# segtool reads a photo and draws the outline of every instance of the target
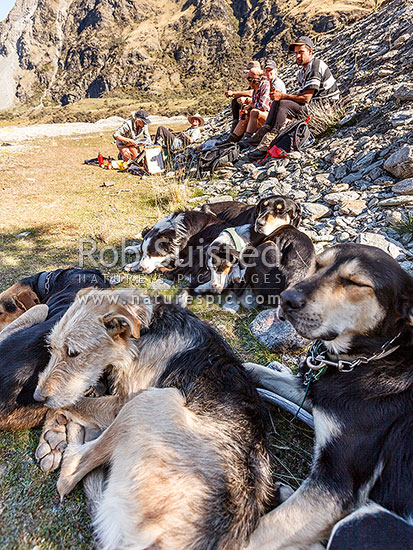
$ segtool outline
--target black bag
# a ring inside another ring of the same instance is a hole
[[[208,171],[212,176],[216,168],[227,163],[233,163],[238,159],[240,151],[238,143],[223,143],[212,148],[204,152],[201,152],[198,159],[198,167],[197,171],[199,175]]]
[[[272,141],[268,149],[271,149],[274,145],[287,154],[295,150],[301,150],[312,137],[307,124],[309,118],[305,121],[299,120],[291,123]]]

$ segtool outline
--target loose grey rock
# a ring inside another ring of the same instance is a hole
[[[413,195],[413,178],[409,178],[398,182],[392,187],[392,191],[395,193],[405,195]]]
[[[164,279],[160,278],[150,283],[150,288],[154,290],[170,290],[174,283],[175,282]]]
[[[344,192],[333,193],[329,193],[324,196],[324,200],[329,204],[334,205],[342,205],[347,202],[357,200],[359,197],[359,193],[352,191],[342,191]]]
[[[384,236],[376,233],[365,232],[357,236],[356,243],[377,247],[388,253],[390,255],[395,259],[397,259],[400,257],[404,257],[404,252],[403,248],[391,242]]]
[[[393,115],[391,121],[393,127],[395,128],[399,126],[407,125],[411,125],[413,121],[413,110],[410,110],[406,111],[401,111],[394,114]]]
[[[328,214],[330,210],[329,207],[318,203],[305,202],[302,203],[303,215],[304,218],[309,218],[314,221]]]
[[[392,206],[397,206],[402,205],[413,204],[413,196],[411,195],[402,195],[400,196],[383,200],[378,203],[380,207],[381,206],[387,207]]]
[[[404,83],[400,85],[395,88],[394,93],[395,98],[400,100],[401,101],[412,101],[413,99],[413,85]]]
[[[232,201],[234,200],[232,196],[230,195],[220,195],[218,196],[210,197],[207,202],[209,204],[211,204],[223,201]]]
[[[386,161],[383,167],[389,172],[398,178],[405,179],[413,177],[413,146],[404,146],[391,155]]]
[[[252,334],[266,347],[271,351],[284,351],[301,349],[311,342],[299,336],[291,324],[287,321],[280,321],[277,316],[277,309],[272,309],[260,312],[255,319],[251,322],[250,327]]]

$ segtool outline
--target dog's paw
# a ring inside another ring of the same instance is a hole
[[[57,490],[61,500],[68,494],[69,494],[78,482],[76,474],[82,455],[81,450],[82,445],[80,444],[72,443],[67,449],[64,455],[60,475],[57,484]]]
[[[48,473],[57,469],[60,465],[63,453],[68,443],[74,441],[78,442],[79,438],[84,438],[84,432],[83,427],[73,421],[68,420],[66,416],[60,412],[55,412],[50,419],[46,421],[35,455],[43,472]]]
[[[126,264],[123,269],[126,272],[136,272],[139,270],[139,266],[140,262],[132,262],[134,263]]]

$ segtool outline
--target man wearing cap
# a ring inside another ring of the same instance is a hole
[[[297,94],[287,94],[279,91],[275,91],[270,95],[273,102],[262,132],[271,133],[274,139],[284,124],[287,118],[297,119],[306,104],[310,103],[310,101],[335,101],[339,99],[339,91],[335,80],[330,70],[324,61],[318,58],[313,56],[314,44],[310,38],[303,36],[289,46],[289,51],[295,53],[296,62],[300,69],[297,76],[298,90]],[[267,136],[264,136],[265,143],[257,149],[263,149],[264,145],[267,146]]]
[[[269,59],[265,65],[265,73],[266,77],[270,83],[270,94],[274,92],[274,91],[278,91],[285,94],[286,92],[286,88],[284,83],[278,76],[278,72],[277,63],[273,60]]]
[[[176,151],[182,149],[190,144],[199,140],[201,136],[201,132],[200,127],[204,125],[204,120],[198,112],[197,114],[188,116],[188,120],[192,126],[183,132],[176,134],[170,131],[170,130],[163,126],[158,127],[156,134],[155,141],[156,144],[160,144],[167,145],[171,151]]]
[[[139,145],[148,145],[152,143],[148,128],[150,121],[147,114],[144,110],[139,110],[131,112],[131,117],[125,120],[121,126],[113,135],[116,141],[116,144],[122,156],[123,160],[127,161],[135,159],[139,153]]]

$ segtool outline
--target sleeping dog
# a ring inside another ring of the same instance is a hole
[[[0,302],[7,313],[7,321],[15,320],[9,326],[5,326],[5,315],[0,317],[3,321],[3,330],[0,334],[0,430],[29,428],[39,424],[46,412],[46,408],[38,404],[33,397],[39,373],[47,365],[50,355],[45,338],[55,324],[63,315],[73,301],[79,289],[93,286],[106,289],[109,285],[99,271],[93,269],[87,270],[75,268],[44,272],[21,280],[0,295]],[[48,304],[40,311],[40,318],[31,320],[34,324],[25,322],[23,316],[27,316],[37,303]]]
[[[256,206],[254,205],[250,205],[237,201],[223,201],[221,202],[202,205],[200,209],[203,212],[213,214],[225,222],[230,226],[234,227],[254,223]]]
[[[124,267],[125,271],[136,272],[140,272],[149,274],[157,270],[167,270],[174,269],[179,261],[181,253],[187,246],[192,238],[211,225],[223,222],[213,214],[196,211],[185,210],[187,211],[177,211],[163,218],[150,229],[145,229],[142,233],[143,240],[139,247],[130,246],[126,248],[125,252],[132,254],[141,254],[140,260],[128,264]]]
[[[167,550],[204,549],[230,550],[244,545],[257,522],[268,494],[270,474],[266,437],[266,412],[255,388],[255,382],[217,331],[188,311],[175,306],[141,296],[134,290],[106,291],[91,290],[79,292],[79,297],[48,337],[52,355],[48,366],[40,377],[34,397],[51,408],[67,407],[61,413],[78,420],[87,426],[94,425],[107,430],[97,439],[85,444],[70,444],[65,453],[58,489],[62,498],[91,470],[103,464],[111,465],[107,481],[95,494],[88,494],[95,502],[94,524],[100,545],[106,549],[134,548]],[[106,369],[115,395],[93,399],[81,397],[85,389],[96,382]]]
[[[303,399],[307,392],[313,407],[316,441],[312,470],[307,480],[286,502],[262,518],[248,546],[248,550],[275,550],[304,548],[326,537],[336,522],[370,500],[406,520],[413,517],[413,371],[413,278],[394,260],[379,248],[352,244],[334,246],[317,258],[317,269],[315,273],[282,293],[280,317],[291,322],[299,334],[314,341],[302,371],[301,386]],[[273,384],[265,384],[277,392],[277,373],[273,372]],[[358,523],[354,515],[353,525]]]
[[[247,287],[251,287],[257,295],[277,295],[289,285],[305,277],[313,266],[314,248],[310,239],[296,228],[299,222],[301,211],[299,205],[291,199],[275,195],[261,200],[254,209],[254,217],[251,224],[224,230],[211,244],[206,251],[207,257],[205,263],[209,269],[210,277],[208,281],[194,289],[195,293],[203,293],[207,292],[220,293],[234,281],[239,295]]]

